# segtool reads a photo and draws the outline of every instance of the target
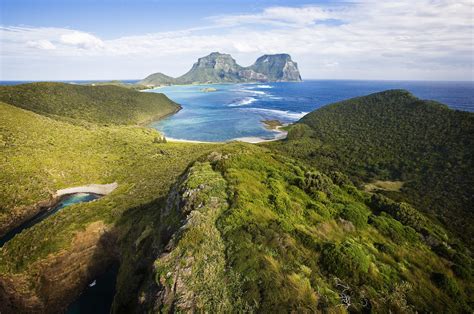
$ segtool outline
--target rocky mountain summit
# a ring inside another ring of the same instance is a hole
[[[205,83],[233,83],[248,82],[295,81],[301,81],[301,76],[298,69],[297,63],[292,60],[289,54],[285,54],[265,55],[258,58],[254,64],[248,67],[243,67],[237,64],[230,54],[223,54],[218,52],[214,52],[206,56],[198,59],[198,60],[187,73],[177,78],[173,78],[164,74],[160,73],[151,74],[143,80],[138,83],[142,85],[152,86],[182,84]]]

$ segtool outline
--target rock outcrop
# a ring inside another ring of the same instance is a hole
[[[292,61],[290,55],[286,54],[278,54],[274,55],[265,55],[257,59],[255,63],[249,68],[257,73],[263,74],[270,81],[301,81],[301,77],[296,62]]]
[[[149,86],[154,86],[180,84],[217,83],[263,82],[286,81],[301,81],[301,77],[297,65],[288,54],[265,55],[257,59],[255,63],[248,67],[243,67],[237,64],[235,60],[228,54],[223,54],[218,52],[214,52],[209,55],[198,59],[198,60],[187,73],[177,78],[170,77],[161,73],[154,73],[138,83],[139,84]]]
[[[224,242],[216,225],[217,219],[228,207],[226,191],[227,185],[226,181],[218,171],[214,171],[210,161],[196,163],[182,177],[170,193],[168,198],[166,207],[162,209],[162,227],[171,225],[166,221],[180,221],[179,225],[172,237],[154,263],[154,272],[152,276],[152,282],[145,286],[140,294],[142,296],[140,312],[160,312],[164,313],[175,312],[207,312],[214,313],[231,312],[235,302],[229,290],[235,280],[230,274],[226,266]],[[207,160],[228,158],[218,153],[212,153]]]

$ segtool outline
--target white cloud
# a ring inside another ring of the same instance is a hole
[[[328,61],[324,63],[324,66],[327,67],[335,67],[339,66],[339,63],[336,61]]]
[[[27,79],[31,72],[27,66],[37,61],[49,69],[57,67],[56,77],[43,77],[50,79],[64,77],[66,72],[68,78],[140,78],[152,72],[160,71],[175,75],[184,73],[198,57],[216,51],[231,53],[238,62],[244,65],[251,64],[260,54],[287,52],[298,62],[303,77],[325,78],[404,79],[473,79],[474,48],[473,37],[473,16],[474,4],[469,1],[439,0],[398,1],[393,0],[383,1],[362,0],[332,6],[272,7],[255,14],[245,14],[209,17],[201,27],[170,32],[161,32],[110,39],[104,39],[83,31],[60,28],[0,27],[2,64],[2,78]],[[37,71],[41,75],[49,75],[53,71]],[[117,66],[127,63],[127,67]]]
[[[61,35],[59,41],[67,45],[72,45],[84,49],[96,49],[100,48],[104,46],[103,41],[96,37],[88,33],[75,31]]]
[[[26,43],[27,47],[40,49],[45,50],[53,50],[57,47],[48,40],[31,40],[33,41],[29,41]]]
[[[231,15],[211,17],[208,19],[221,26],[232,26],[246,24],[259,24],[281,26],[289,26],[294,27],[313,24],[318,21],[323,21],[334,17],[330,9],[313,6],[307,6],[305,7],[273,7],[267,8],[260,14]]]

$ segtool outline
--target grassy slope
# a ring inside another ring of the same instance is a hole
[[[126,83],[122,81],[116,80],[111,80],[113,81],[100,82],[90,83],[84,84],[82,85],[91,86],[114,86],[121,87],[133,90],[137,90],[137,91],[149,89],[150,88],[146,86],[139,83],[134,84],[132,83]]]
[[[148,76],[144,79],[138,82],[138,84],[143,86],[152,85],[156,86],[163,85],[175,84],[176,83],[176,79],[172,77],[166,75],[162,73],[155,73]]]
[[[450,311],[459,312],[468,309],[469,294],[473,287],[468,278],[454,277],[449,261],[437,256],[422,240],[421,235],[407,224],[400,223],[389,214],[372,205],[370,195],[359,191],[340,175],[331,179],[312,168],[258,147],[245,144],[229,144],[200,162],[195,164],[182,184],[182,191],[189,199],[179,204],[195,204],[186,224],[177,237],[172,251],[159,257],[155,264],[157,284],[167,291],[175,291],[174,299],[168,300],[177,311],[190,310],[189,305],[208,312],[224,311],[291,312],[328,310],[335,311],[345,307],[340,294],[350,296],[350,310],[361,311],[371,308],[376,312]]]
[[[96,127],[86,128],[54,120],[1,102],[0,107],[0,193],[2,208],[1,215],[7,215],[12,208],[19,205],[30,204],[48,198],[48,193],[61,188],[91,183],[107,183],[118,181],[119,187],[112,194],[95,202],[80,204],[68,207],[17,236],[0,249],[0,272],[24,272],[34,262],[69,245],[72,235],[94,221],[102,220],[108,223],[116,223],[128,210],[154,201],[165,195],[177,176],[184,171],[188,164],[212,146],[177,143],[160,144],[154,142],[159,135],[155,130],[132,126]]]
[[[45,115],[63,118],[67,118],[101,124],[131,124],[144,123],[163,117],[179,110],[179,106],[162,94],[152,93],[142,93],[125,88],[110,85],[100,86],[92,86],[42,82],[10,86],[0,86],[0,101]]]
[[[401,180],[405,182],[401,192],[386,192],[390,197],[410,202],[418,208],[442,221],[450,230],[461,237],[472,246],[473,233],[472,224],[474,220],[472,203],[474,203],[474,172],[474,114],[451,110],[445,106],[432,101],[425,101],[418,99],[406,91],[394,90],[348,100],[326,106],[307,115],[290,129],[289,138],[284,144],[269,144],[277,149],[327,171],[337,169],[349,175],[356,181],[387,180]]]
[[[190,288],[196,291],[202,306],[212,308],[225,298],[227,306],[234,304],[244,309],[253,308],[267,311],[312,310],[326,308],[338,309],[341,305],[340,293],[351,294],[352,309],[361,310],[368,300],[373,308],[380,311],[413,309],[439,311],[465,309],[473,288],[469,285],[471,273],[470,260],[450,251],[457,260],[454,264],[434,254],[418,234],[427,226],[443,237],[443,231],[432,226],[420,215],[399,216],[397,211],[410,212],[410,208],[379,205],[353,187],[340,175],[334,175],[332,180],[312,168],[267,150],[247,144],[211,145],[156,143],[158,133],[153,130],[130,126],[101,127],[90,124],[84,127],[59,121],[5,104],[0,104],[0,166],[8,170],[0,176],[2,202],[5,213],[14,206],[35,202],[47,196],[50,190],[87,183],[119,182],[119,188],[110,195],[95,202],[70,206],[19,235],[0,249],[0,273],[34,272],[33,263],[70,245],[71,236],[92,222],[101,220],[119,227],[122,231],[122,265],[119,277],[119,298],[123,303],[136,302],[133,290],[141,283],[136,271],[143,273],[148,269],[141,259],[157,248],[144,245],[152,236],[161,237],[158,211],[170,187],[191,162],[206,152],[222,150],[222,158],[203,159],[194,167],[192,180],[186,182],[189,187],[210,186],[201,197],[226,198],[217,212],[205,212],[216,207],[202,207],[206,223],[197,223],[198,228],[178,243],[177,257],[187,253],[200,259],[194,265],[199,268],[188,277]],[[211,286],[197,284],[208,279],[217,284],[224,282],[222,300],[216,300]],[[177,258],[170,261],[157,261],[156,265],[169,268],[182,259]],[[303,144],[312,145],[313,138],[300,138],[294,147]],[[216,257],[215,264],[205,258],[210,255]],[[299,146],[300,158],[304,157],[305,150]],[[158,267],[157,281],[163,274]],[[178,220],[168,222],[180,226]]]

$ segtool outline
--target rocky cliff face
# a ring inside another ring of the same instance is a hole
[[[235,73],[241,68],[232,57],[228,54],[222,54],[218,52],[214,52],[209,55],[198,59],[198,62],[195,63],[192,68],[191,71],[202,68],[205,69],[211,68],[217,71],[221,71],[227,73]]]
[[[0,313],[62,313],[66,308],[79,294],[86,285],[95,277],[102,272],[113,262],[119,258],[116,249],[116,235],[100,220],[89,225],[84,231],[77,234],[73,239],[70,247],[54,255],[53,254],[34,264],[24,272],[0,275]]]
[[[255,63],[250,67],[250,69],[267,77],[267,80],[272,81],[301,81],[301,77],[296,62],[292,61],[290,55],[286,54],[277,54],[275,55],[265,55],[257,59]]]
[[[232,312],[236,302],[229,288],[236,279],[230,275],[229,271],[226,267],[224,241],[217,227],[217,219],[228,207],[226,190],[227,184],[221,173],[213,169],[212,161],[226,159],[227,156],[215,152],[208,155],[208,161],[197,162],[184,174],[170,193],[165,206],[162,211],[160,225],[168,231],[170,226],[169,221],[179,221],[180,226],[176,225],[174,234],[154,263],[154,270],[147,284],[142,287],[140,303],[140,307],[137,312],[158,312],[162,313],[179,312],[191,313],[198,312],[208,312],[213,313]]]
[[[200,82],[233,82],[239,80],[239,71],[243,68],[236,63],[236,61],[228,54],[223,54],[215,52],[207,56],[198,59],[189,72],[176,79],[178,83],[185,84]]]
[[[248,67],[243,67],[237,64],[235,60],[228,54],[224,54],[217,52],[210,53],[210,55],[200,58],[187,73],[175,79],[160,73],[156,73],[151,75],[139,82],[139,84],[153,86],[179,84],[206,83],[229,83],[252,82],[293,81],[301,81],[301,77],[296,62],[292,61],[290,55],[286,54],[265,55],[257,59],[255,63]]]

